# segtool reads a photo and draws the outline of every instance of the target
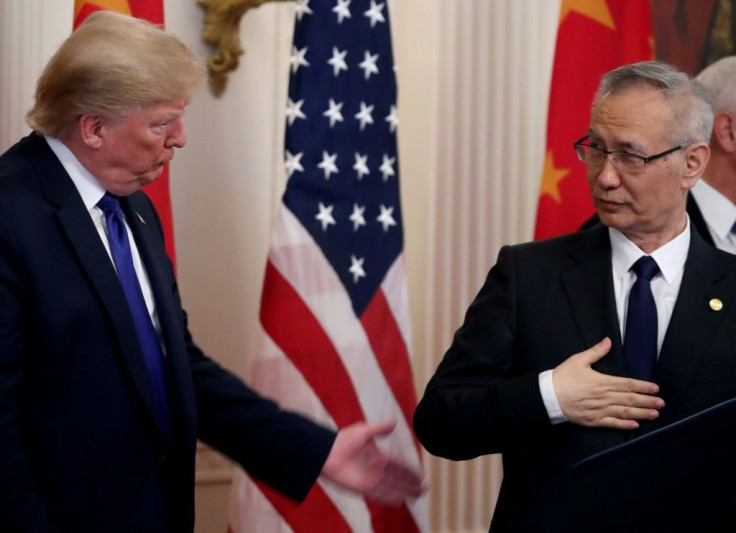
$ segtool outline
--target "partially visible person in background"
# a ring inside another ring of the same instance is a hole
[[[691,190],[693,209],[688,212],[695,225],[695,221],[700,215],[705,224],[705,230],[699,230],[705,239],[721,249],[736,254],[736,56],[730,56],[719,60],[704,69],[696,78],[709,90],[714,111],[714,123],[710,143],[711,156],[702,178]]]

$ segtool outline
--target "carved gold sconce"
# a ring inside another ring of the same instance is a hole
[[[239,58],[244,52],[240,42],[239,26],[242,16],[250,9],[271,1],[289,1],[287,0],[197,0],[197,4],[205,10],[205,16],[202,37],[203,41],[214,49],[208,61],[209,84],[211,92],[218,97],[224,93],[229,73],[237,68],[239,62]]]

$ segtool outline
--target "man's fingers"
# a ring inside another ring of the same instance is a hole
[[[409,485],[404,485],[394,479],[389,481],[380,483],[367,493],[368,497],[390,505],[398,505],[404,502],[408,499],[415,499],[422,495],[426,490],[426,486],[422,484],[417,485],[413,483]]]
[[[660,409],[664,407],[665,403],[663,399],[656,396],[652,396],[647,394],[625,393],[614,393],[611,398],[611,404],[625,407],[654,409]]]
[[[624,430],[634,430],[639,428],[639,424],[634,420],[619,419],[612,417],[604,417],[597,426],[602,427]]]
[[[651,409],[623,406],[612,406],[605,410],[606,416],[602,416],[597,422],[591,425],[602,427],[606,427],[620,429],[637,429],[639,426],[637,420],[655,420],[659,415],[658,409]]]
[[[583,400],[577,403],[579,409],[606,414],[611,414],[606,410],[628,408],[635,409],[658,410],[664,407],[664,401],[659,397],[641,394],[611,392],[602,396]]]
[[[366,423],[365,429],[369,438],[373,438],[389,434],[392,432],[396,425],[396,420],[387,420],[373,423]]]
[[[606,410],[610,408],[628,408],[639,409],[658,410],[664,407],[664,401],[660,398],[652,396],[633,394],[627,394],[612,393],[601,397],[582,400],[576,403],[578,409],[593,412],[608,414]]]
[[[422,476],[417,472],[393,460],[388,460],[381,477],[376,485],[370,492],[370,496],[375,499],[388,503],[397,504],[402,502],[409,498],[416,498],[422,495],[426,490]]]
[[[384,479],[388,482],[395,486],[400,490],[413,497],[417,497],[423,493],[425,489],[423,473],[391,459],[389,459],[384,471],[385,475]]]
[[[393,506],[397,506],[403,503],[407,500],[407,495],[402,491],[381,485],[374,488],[366,494],[368,498],[375,500],[383,504]]]
[[[651,395],[659,392],[659,387],[656,383],[639,380],[631,378],[626,378],[601,374],[598,376],[606,376],[600,381],[600,386],[606,390],[611,392],[630,393],[641,395]]]
[[[633,392],[650,395],[655,394],[659,392],[659,387],[656,383],[638,380],[629,378],[625,378],[627,381],[628,387],[628,391]]]
[[[610,427],[624,429],[635,429],[639,424],[621,424],[620,421],[651,420],[656,419],[659,415],[659,409],[664,408],[664,402],[661,398],[644,394],[610,391],[606,391],[605,393],[578,400],[569,406],[571,415],[568,419],[585,426],[594,427]]]
[[[659,415],[659,411],[656,409],[651,409],[634,407],[620,406],[612,406],[605,412],[611,417],[624,420],[651,420],[656,419]]]

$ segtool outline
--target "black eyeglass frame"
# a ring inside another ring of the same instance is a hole
[[[645,165],[657,159],[661,158],[685,147],[689,144],[683,144],[654,155],[646,157],[624,151],[608,151],[582,142],[589,138],[588,134],[572,144],[580,160],[585,163],[584,155],[579,147],[580,146],[584,146],[602,153],[606,155],[606,156],[620,154],[637,158]]]

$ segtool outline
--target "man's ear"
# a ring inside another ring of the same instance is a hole
[[[103,119],[100,115],[86,114],[80,117],[77,124],[81,140],[90,149],[98,149],[102,146],[105,131]]]
[[[722,151],[726,153],[732,153],[736,152],[736,123],[734,115],[726,111],[720,111],[715,114],[713,130],[713,141],[717,142]]]
[[[710,157],[710,150],[709,145],[703,142],[699,142],[685,148],[685,164],[686,168],[683,177],[683,187],[686,189],[691,189],[702,175]]]

